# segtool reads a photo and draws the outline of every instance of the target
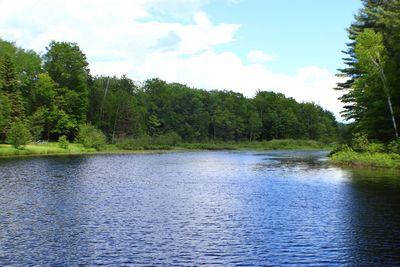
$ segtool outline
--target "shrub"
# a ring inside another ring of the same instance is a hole
[[[66,136],[64,135],[63,135],[59,137],[58,142],[58,146],[63,149],[68,149],[69,147],[69,141],[68,141]]]
[[[84,124],[79,127],[79,130],[76,138],[77,142],[82,144],[85,148],[93,148],[97,150],[98,151],[102,149],[102,148],[106,143],[106,138],[104,134],[98,129],[94,126],[90,124]]]
[[[20,121],[19,121],[12,123],[10,128],[7,132],[7,136],[6,141],[17,149],[19,149],[23,147],[28,143],[30,142],[32,137],[29,130],[27,126],[24,122]]]
[[[116,144],[117,147],[121,149],[128,150],[143,150],[144,148],[144,146],[148,144],[147,143],[144,145],[139,139],[125,138],[121,139],[119,139]]]
[[[383,144],[377,143],[370,143],[367,147],[367,152],[374,153],[380,153],[385,151],[385,146]]]
[[[162,135],[158,136],[154,138],[152,143],[156,145],[173,146],[180,144],[182,141],[182,139],[177,133],[173,132],[169,132]]]
[[[388,153],[393,153],[400,154],[400,140],[394,140],[392,141],[388,144],[386,149]]]
[[[366,152],[368,151],[368,147],[370,144],[366,134],[361,133],[357,133],[353,135],[353,136],[351,144],[352,149],[357,152]]]
[[[340,145],[333,149],[330,153],[331,156],[337,153],[342,152],[354,152],[353,149],[346,144],[340,144]]]

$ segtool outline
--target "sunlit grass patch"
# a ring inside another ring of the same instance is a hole
[[[359,166],[381,168],[396,168],[396,169],[400,168],[400,155],[393,153],[376,153],[364,152],[362,153],[353,151],[341,151],[331,155],[331,162],[333,163],[352,166]]]

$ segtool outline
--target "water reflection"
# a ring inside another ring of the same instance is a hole
[[[166,265],[355,265],[396,265],[400,263],[400,217],[398,213],[400,206],[400,185],[398,173],[343,169],[331,166],[326,160],[327,152],[300,152],[276,151],[272,152],[215,152],[112,156],[35,158],[18,160],[0,160],[0,265],[114,265],[131,266]]]
[[[400,262],[400,215],[398,211],[400,210],[400,177],[398,171],[384,170],[369,170],[355,169],[351,171],[352,175],[352,186],[348,188],[351,205],[349,205],[349,212],[351,231],[354,265],[361,265],[365,263],[377,266],[386,266],[395,265]]]
[[[75,206],[80,203],[72,200],[77,199],[76,194],[79,190],[78,176],[70,174],[77,171],[87,159],[82,157],[57,157],[53,158],[47,158],[8,160],[1,161],[0,166],[3,171],[1,176],[0,187],[1,198],[0,203],[1,210],[7,210],[6,214],[0,215],[0,239],[2,247],[2,258],[20,265],[31,264],[40,265],[68,263],[63,255],[78,255],[79,242],[74,231],[76,227],[75,222],[79,221],[80,207]],[[75,169],[69,169],[72,165]],[[12,255],[6,255],[11,251]],[[46,261],[40,260],[46,258]]]

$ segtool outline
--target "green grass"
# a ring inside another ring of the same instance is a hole
[[[157,153],[162,151],[174,149],[172,147],[168,147],[168,148],[160,146],[149,148],[145,152],[143,149],[139,150],[124,150],[119,148],[115,145],[110,144],[105,146],[102,150],[98,151],[92,148],[89,149],[82,146],[82,144],[69,144],[68,149],[63,149],[59,147],[57,142],[48,142],[50,143],[38,144],[31,144],[27,145],[22,149],[16,149],[10,145],[6,144],[0,144],[0,157],[8,157],[49,155],[70,155],[93,154],[111,154],[134,153]],[[179,150],[178,148],[175,150]]]
[[[307,140],[298,140],[284,139],[282,140],[276,140],[256,142],[250,142],[228,143],[195,143],[183,144],[182,147],[190,149],[217,150],[329,150],[333,148],[333,145],[325,144],[317,141]]]
[[[16,149],[10,145],[4,144],[0,144],[0,156],[4,157],[7,156],[14,156],[35,155],[39,155],[60,154],[70,154],[91,153],[97,151],[93,149],[85,149],[82,145],[78,144],[70,144],[68,149],[63,149],[59,147],[57,143],[49,142],[51,143],[39,144],[31,144],[27,145],[22,149]]]
[[[341,151],[331,155],[330,161],[335,164],[351,166],[360,167],[383,168],[400,169],[400,155],[393,153],[373,153],[367,152],[361,153],[357,152],[351,151]]]
[[[104,154],[121,153],[144,153],[166,151],[208,150],[315,150],[330,149],[333,147],[320,142],[307,140],[272,140],[270,141],[254,142],[226,143],[222,142],[214,143],[210,142],[206,143],[185,143],[173,146],[171,145],[155,145],[149,144],[134,146],[129,149],[124,149],[116,145],[107,145],[100,151],[85,148],[80,144],[69,144],[68,149],[63,149],[59,147],[57,142],[52,142],[41,144],[30,144],[21,149],[15,149],[10,145],[4,144],[0,144],[0,157],[22,156],[35,155],[46,155],[69,154],[91,154],[100,153]]]
[[[255,142],[243,143],[239,144],[239,149],[250,150],[248,149],[257,150],[329,150],[333,148],[333,144],[324,144],[324,143],[312,140],[301,140],[283,139],[281,140],[273,140],[269,141]]]

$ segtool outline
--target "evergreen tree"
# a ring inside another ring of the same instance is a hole
[[[400,48],[399,44],[400,32],[399,23],[400,5],[398,0],[364,0],[363,7],[355,18],[355,22],[350,27],[348,31],[350,40],[349,47],[346,53],[349,57],[344,59],[349,68],[341,69],[341,75],[349,78],[347,82],[338,84],[338,89],[343,91],[342,101],[346,105],[343,113],[347,119],[354,119],[355,123],[354,131],[367,133],[370,138],[385,141],[396,138],[398,125],[396,121],[400,113],[400,92],[399,88],[400,80]]]
[[[9,119],[9,123],[15,122],[25,118],[25,111],[24,100],[20,90],[14,63],[11,57],[7,54],[5,54],[0,62],[0,71],[1,89],[4,94],[7,98],[10,105]]]
[[[17,91],[18,91],[18,81],[15,66],[15,64],[12,58],[7,54],[5,54],[0,60],[0,80],[1,90],[6,93],[13,93]]]

